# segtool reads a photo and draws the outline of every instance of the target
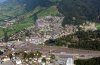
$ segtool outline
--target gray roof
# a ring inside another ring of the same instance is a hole
[[[12,61],[8,61],[4,62],[1,64],[0,65],[14,65]]]

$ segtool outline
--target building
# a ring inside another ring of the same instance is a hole
[[[74,61],[73,58],[67,58],[66,65],[74,65]]]
[[[1,63],[0,64],[1,65],[14,65],[12,61],[9,60]]]
[[[14,63],[9,59],[11,58],[5,57],[0,60],[0,65],[14,65]]]
[[[97,30],[96,25],[95,23],[90,23],[86,22],[88,23],[82,23],[84,24],[80,25],[80,28],[85,31],[92,30],[92,31]]]

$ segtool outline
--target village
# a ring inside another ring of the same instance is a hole
[[[7,64],[12,65],[74,65],[74,60],[79,59],[87,59],[95,57],[100,57],[100,51],[84,50],[70,48],[64,47],[47,46],[43,46],[34,44],[29,42],[17,41],[11,41],[13,42],[3,43],[4,42],[0,43],[0,65],[9,65]]]
[[[22,31],[17,33],[9,38],[10,41],[6,43],[7,42],[2,42],[1,40],[0,45],[0,65],[74,65],[74,60],[79,59],[87,59],[95,57],[100,57],[100,53],[99,51],[83,50],[76,49],[64,47],[47,46],[45,46],[45,42],[46,40],[59,38],[63,36],[70,35],[68,34],[73,34],[78,31],[78,26],[76,25],[65,25],[65,27],[62,26],[63,18],[65,17],[51,16],[44,16],[46,17],[42,17],[38,19],[37,18],[35,25],[26,29]],[[95,23],[86,23],[86,25],[85,26],[85,22],[84,24],[80,25],[80,29],[81,28],[86,31],[89,30],[96,30]]]
[[[51,39],[55,39],[63,36],[66,35],[72,34],[76,32],[77,30],[78,32],[78,28],[77,27],[79,26],[71,25],[67,25],[64,27],[62,27],[62,22],[64,17],[60,17],[56,16],[52,17],[54,16],[44,16],[46,17],[42,17],[36,20],[36,22],[34,26],[26,29],[25,30],[18,33],[12,36],[10,39],[18,40],[22,40],[35,44],[39,45],[37,44],[42,44],[47,40]],[[27,34],[29,36],[24,36]]]
[[[35,25],[32,26],[18,33],[17,33],[11,37],[10,36],[10,40],[14,40],[25,41],[35,44],[38,44],[36,45],[40,44],[44,44],[45,41],[51,39],[56,39],[61,37],[64,36],[71,34],[73,34],[78,31],[79,31],[79,27],[81,30],[87,31],[90,30],[95,31],[93,30],[97,30],[96,25],[95,23],[90,23],[92,22],[88,23],[83,23],[83,24],[79,26],[70,24],[71,25],[67,24],[63,27],[62,24],[64,17],[52,16],[44,16],[46,17],[42,17],[37,19]]]

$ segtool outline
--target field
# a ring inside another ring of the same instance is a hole
[[[2,13],[0,16],[1,21],[3,18],[4,20],[10,17],[11,17],[15,16],[20,15],[20,14],[26,18],[24,19],[18,23],[14,23],[14,25],[10,26],[12,27],[7,28],[7,32],[9,36],[10,35],[17,33],[15,32],[19,32],[26,28],[27,28],[34,25],[36,19],[43,16],[50,16],[50,15],[54,16],[59,14],[58,10],[57,10],[56,6],[52,6],[48,8],[42,7],[42,8],[38,6],[39,7],[37,7],[33,10],[29,12],[27,12],[23,14],[21,14],[23,12],[23,9],[21,9],[21,6],[16,6],[15,8],[11,5],[10,4],[7,8],[6,4],[4,8],[2,8],[2,11],[0,13]],[[4,34],[3,35],[3,30],[4,29],[0,28],[0,36],[1,38]],[[15,9],[10,9],[13,8]],[[8,9],[8,13],[7,11]]]
[[[15,34],[15,33],[20,31],[31,26],[33,26],[34,22],[32,18],[28,18],[19,23],[15,23],[15,24],[8,28],[7,29],[8,33],[7,31],[8,35],[10,35]],[[3,36],[3,28],[0,28],[0,37]]]
[[[55,16],[59,14],[59,12],[56,7],[57,6],[52,6],[48,8],[43,10],[37,14],[38,17],[47,16],[51,16],[49,15],[54,16]]]
[[[100,31],[100,24],[96,24],[97,29],[99,29]]]

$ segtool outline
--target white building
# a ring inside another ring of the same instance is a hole
[[[37,37],[26,38],[26,41],[37,45],[40,44],[41,44],[45,41],[43,39],[37,36]]]
[[[66,62],[66,65],[74,65],[74,61],[73,58],[68,58]]]

